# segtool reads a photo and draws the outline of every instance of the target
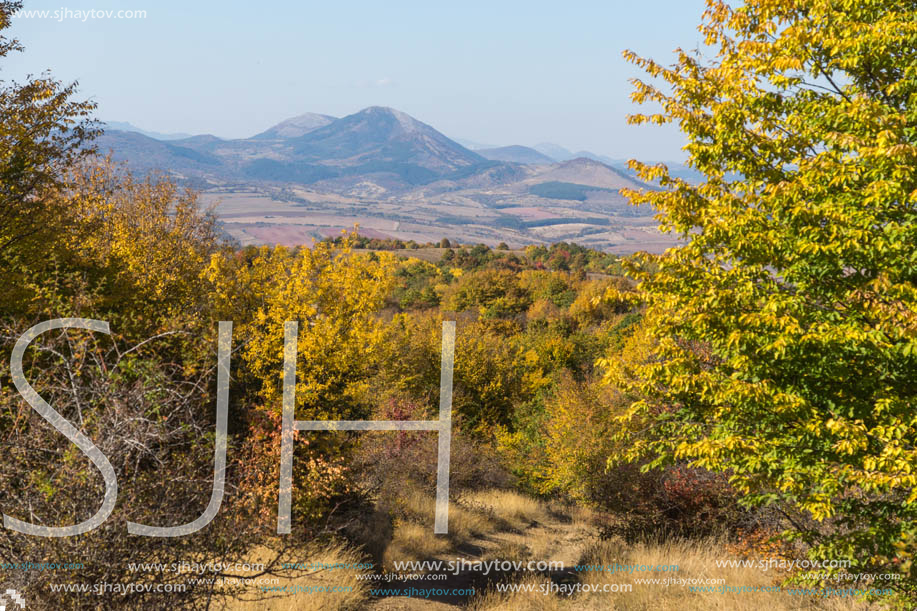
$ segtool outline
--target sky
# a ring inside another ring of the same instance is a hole
[[[545,2],[538,0],[464,0],[460,2],[390,0],[329,2],[265,0],[260,3],[201,0],[26,0],[23,11],[51,11],[47,18],[21,14],[8,32],[26,47],[25,53],[11,55],[0,62],[0,79],[18,79],[47,70],[60,81],[78,81],[80,95],[98,103],[97,116],[103,120],[126,121],[150,131],[208,133],[227,138],[247,138],[289,117],[309,112],[343,116],[372,105],[391,106],[429,124],[450,137],[498,146],[552,142],[574,151],[586,150],[616,158],[681,161],[684,138],[674,126],[627,126],[626,116],[641,109],[630,101],[630,78],[642,76],[640,70],[620,57],[625,48],[669,65],[677,47],[692,49],[701,43],[697,30],[704,8],[704,0],[624,0]],[[146,18],[85,17],[86,11],[146,11]]]

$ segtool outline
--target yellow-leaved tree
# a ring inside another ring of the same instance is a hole
[[[260,491],[266,501],[276,495],[276,467],[278,463],[283,367],[284,322],[299,322],[295,416],[299,420],[364,420],[370,416],[376,399],[369,384],[382,362],[383,323],[378,314],[394,282],[395,257],[387,253],[354,254],[348,240],[339,248],[328,242],[319,242],[312,248],[261,247],[255,250],[214,254],[204,275],[211,287],[216,314],[221,320],[233,320],[235,343],[242,345],[240,375],[258,394],[252,398],[264,419],[264,446],[256,452],[255,460],[262,468],[252,470],[252,477],[265,473]],[[353,439],[342,432],[298,433],[294,466],[294,525],[309,527],[314,519],[326,516],[336,498],[354,485],[346,466]]]
[[[910,592],[917,574],[912,564],[917,530],[917,132],[917,4],[879,0],[749,0],[737,5],[710,0],[701,30],[711,57],[680,51],[672,68],[626,53],[626,57],[665,85],[635,80],[634,101],[659,104],[661,112],[630,117],[634,123],[677,123],[686,135],[689,163],[704,176],[698,185],[670,176],[665,167],[632,163],[646,181],[658,180],[662,189],[629,192],[632,202],[655,205],[662,227],[680,236],[684,245],[630,267],[646,305],[646,328],[652,340],[653,355],[624,374],[610,358],[609,381],[641,398],[624,417],[645,423],[617,459],[656,458],[654,465],[676,460],[727,473],[748,504],[777,506],[785,512],[815,557],[852,560],[851,572],[905,572],[911,578],[891,583]]]

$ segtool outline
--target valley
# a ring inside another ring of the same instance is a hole
[[[649,211],[631,207],[619,190],[648,188],[623,170],[584,156],[558,162],[533,149],[516,145],[473,152],[406,114],[393,109],[372,107],[340,119],[312,113],[292,118],[248,139],[224,140],[208,135],[162,141],[136,132],[108,129],[97,147],[138,174],[161,173],[200,192],[204,205],[212,206],[226,233],[243,245],[260,244],[307,245],[358,225],[361,235],[433,243],[444,237],[462,243],[507,244],[512,247],[566,241],[623,255],[641,250],[660,252],[675,243],[672,237],[660,234]]]

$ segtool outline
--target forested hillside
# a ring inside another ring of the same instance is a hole
[[[912,608],[917,600],[917,404],[917,25],[911,3],[751,0],[738,9],[712,0],[702,31],[718,54],[712,66],[685,52],[671,68],[627,54],[666,87],[636,81],[635,102],[658,102],[662,113],[633,116],[633,122],[677,123],[688,136],[692,165],[707,177],[700,185],[669,176],[664,166],[633,165],[649,187],[624,192],[635,203],[649,203],[682,245],[660,254],[614,255],[567,242],[523,248],[368,238],[355,229],[306,247],[241,247],[225,237],[212,213],[167,177],[137,176],[95,152],[94,106],[48,75],[0,87],[0,485],[2,585],[26,596],[30,608],[410,608],[403,589],[380,591],[371,581],[434,573],[400,563],[453,560],[541,562],[564,556],[566,567],[495,572],[455,571],[434,604],[481,609],[674,608],[797,609]],[[441,414],[443,321],[455,321],[448,535],[432,532],[440,447],[435,430],[293,431],[292,533],[278,534],[283,404],[293,400],[295,421],[429,421]],[[618,563],[675,568],[679,583],[645,583],[604,568]],[[216,515],[183,537],[138,535],[137,525],[168,527],[193,523],[217,500]],[[554,197],[586,199],[575,184],[553,182]],[[298,343],[285,353],[285,324],[298,322]],[[0,2],[0,29],[6,29],[17,2]],[[30,570],[24,563],[79,564],[78,569]],[[0,58],[20,49],[9,37],[0,39]],[[229,401],[225,436],[217,422],[222,400]],[[284,385],[285,360],[295,362],[292,389]],[[181,565],[223,567],[189,575]],[[55,528],[75,525],[81,530],[61,537]],[[505,590],[507,584],[548,590]]]

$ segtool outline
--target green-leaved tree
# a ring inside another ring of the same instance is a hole
[[[656,465],[679,460],[727,474],[749,504],[781,507],[821,558],[850,558],[856,565],[914,573],[911,561],[917,541],[917,146],[917,2],[878,0],[747,0],[738,7],[710,0],[701,28],[710,56],[680,51],[671,68],[626,52],[626,57],[657,80],[635,80],[634,102],[659,104],[659,112],[629,117],[632,123],[677,123],[686,136],[690,163],[705,180],[695,185],[670,176],[665,167],[631,163],[646,181],[657,181],[661,188],[629,192],[632,203],[654,205],[662,228],[682,237],[683,245],[630,266],[644,300],[652,354],[637,365],[622,366],[609,358],[607,379],[640,398],[622,420],[631,442],[617,459],[653,458]]]

